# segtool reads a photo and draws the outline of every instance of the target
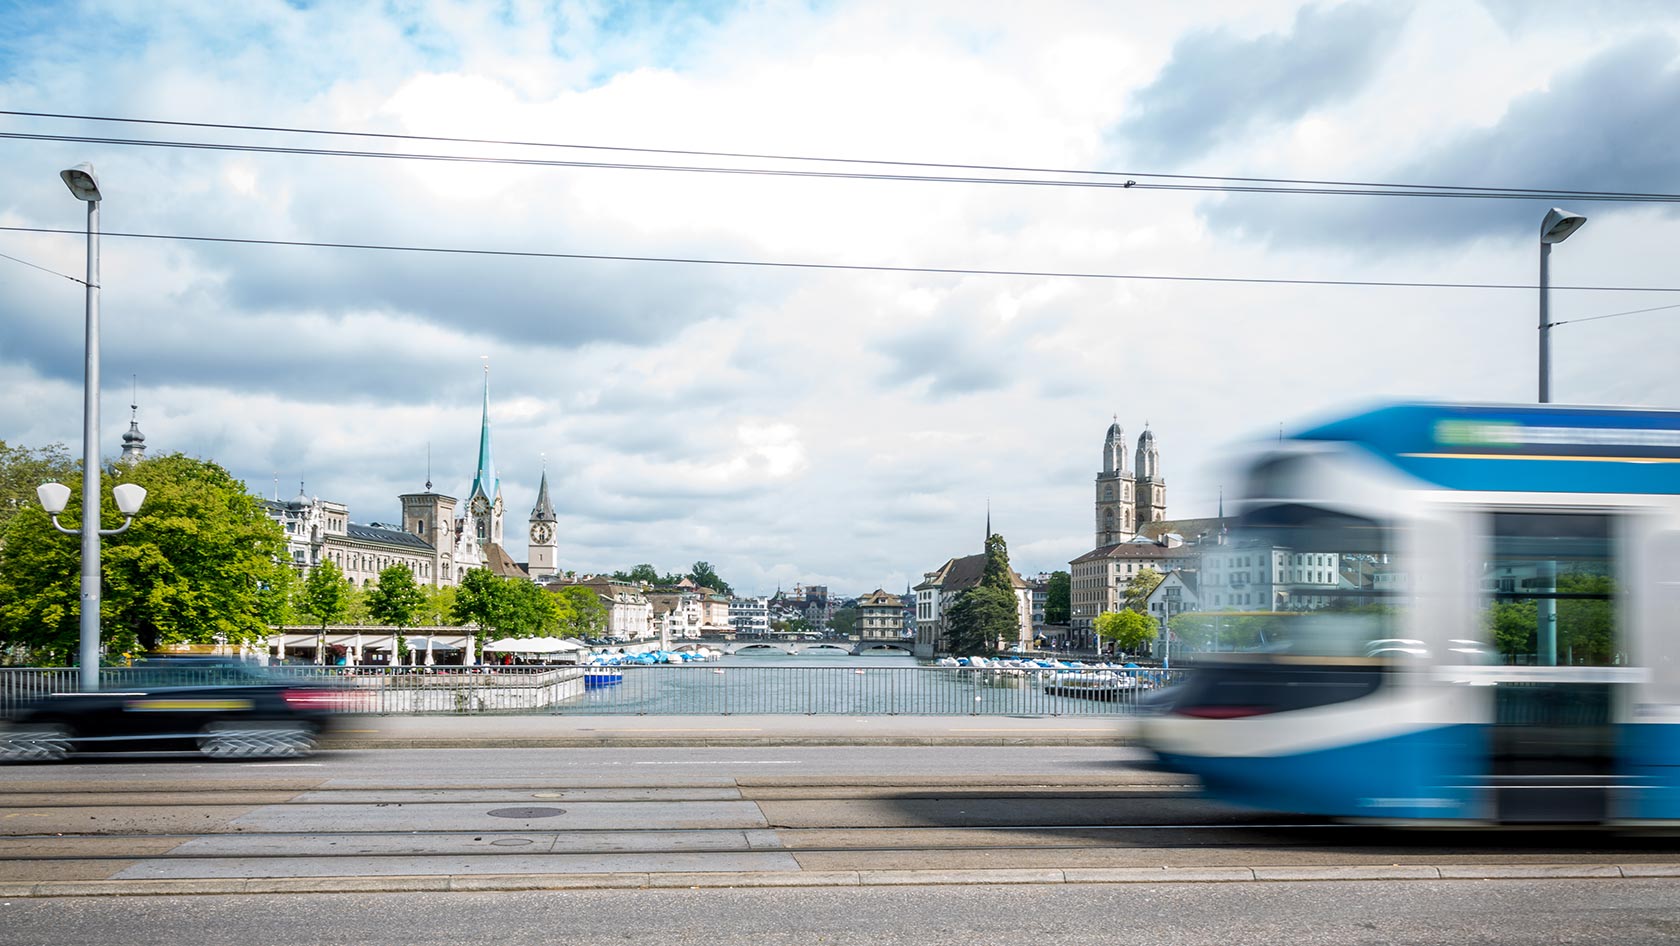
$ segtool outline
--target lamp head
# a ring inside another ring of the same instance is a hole
[[[146,490],[137,484],[125,483],[113,487],[113,494],[119,510],[124,516],[132,517],[138,513],[147,494]]]
[[[1583,215],[1573,213],[1553,207],[1544,218],[1541,229],[1541,243],[1546,244],[1555,244],[1565,240],[1585,223],[1587,218]]]
[[[44,510],[51,515],[56,515],[64,511],[71,493],[70,487],[54,481],[40,485],[37,489],[38,498]]]
[[[102,198],[92,164],[84,162],[72,168],[62,170],[59,174],[76,199],[91,202],[99,202]]]

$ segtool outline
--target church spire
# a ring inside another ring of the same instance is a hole
[[[499,494],[499,481],[495,472],[491,443],[489,413],[489,368],[487,357],[484,366],[483,404],[481,422],[481,433],[476,473],[469,496],[483,495],[486,500],[493,502]]]
[[[532,522],[557,522],[557,517],[549,497],[545,462],[540,482],[538,496],[530,518]]]
[[[137,422],[137,377],[134,381],[134,395],[131,395],[131,423],[129,429],[122,435],[123,445],[119,462],[131,463],[143,460],[146,448],[145,437],[138,427]]]
[[[989,545],[989,540],[993,533],[992,530],[990,514],[989,496],[986,502],[986,530],[985,542],[983,542],[983,549]]]

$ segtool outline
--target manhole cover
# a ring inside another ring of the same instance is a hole
[[[518,838],[506,838],[493,841],[490,843],[495,846],[521,846],[528,845],[533,843],[532,839]]]
[[[554,817],[564,813],[563,809],[551,807],[510,807],[491,810],[487,814],[497,817],[515,819],[530,819]]]

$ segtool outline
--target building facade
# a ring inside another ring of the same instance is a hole
[[[915,630],[914,654],[919,657],[929,657],[949,652],[949,635],[948,616],[951,607],[962,592],[979,584],[985,569],[987,554],[980,554],[951,559],[933,571],[925,573],[923,582],[915,586],[917,601],[917,622]],[[1032,595],[1029,583],[1011,569],[1011,576],[1016,602],[1016,626],[1013,639],[1001,640],[998,645],[1006,648],[1019,644],[1026,648],[1032,641]]]
[[[1116,418],[1104,436],[1101,468],[1095,479],[1095,548],[1070,563],[1071,590],[1070,601],[1072,628],[1076,635],[1089,636],[1096,616],[1119,607],[1113,584],[1117,578],[1125,579],[1142,567],[1160,568],[1159,564],[1146,564],[1150,557],[1129,546],[1147,526],[1159,527],[1167,517],[1166,485],[1162,474],[1160,454],[1153,431],[1146,426],[1135,445],[1135,468],[1128,468],[1127,439]]]
[[[770,610],[768,597],[741,597],[737,596],[730,599],[729,622],[738,636],[767,637],[770,632]]]
[[[903,607],[900,596],[887,593],[880,588],[857,599],[857,630],[861,642],[876,641],[900,642],[904,636]]]

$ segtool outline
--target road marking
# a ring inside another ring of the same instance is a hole
[[[323,763],[251,763],[249,767],[320,767]]]
[[[672,760],[670,761],[639,761],[627,763],[633,765],[766,765],[803,764],[794,760],[751,760],[729,761],[688,761]]]
[[[1005,728],[959,728],[948,730],[952,732],[993,732],[1016,733],[1028,735],[1053,735],[1070,732],[1110,732],[1114,730],[1106,728],[1058,729],[1051,731],[1044,731],[1029,729]]]
[[[17,813],[10,813],[0,817],[0,820],[9,819],[20,817],[39,817],[44,818],[50,815],[46,813],[26,812],[19,812]]]
[[[757,728],[706,728],[662,729],[624,729],[620,730],[606,729],[579,729],[578,732],[597,732],[618,735],[631,735],[651,733],[694,732],[760,732],[764,730]]]

